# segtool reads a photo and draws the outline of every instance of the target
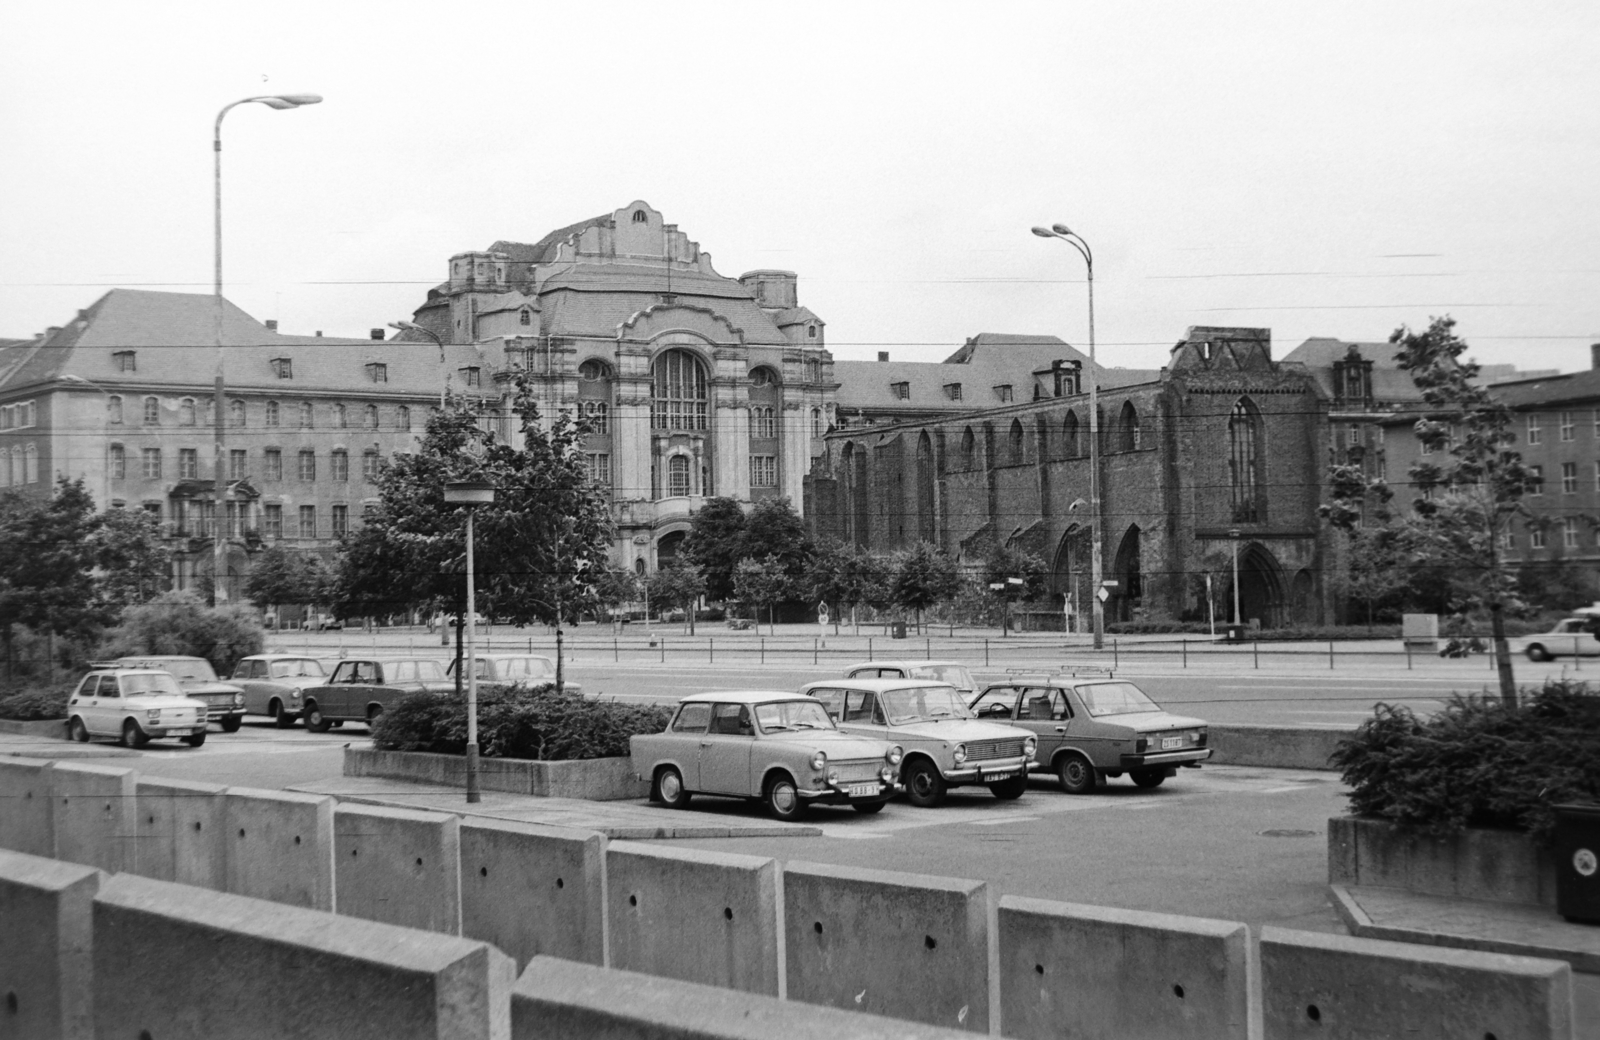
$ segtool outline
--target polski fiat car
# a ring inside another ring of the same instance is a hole
[[[205,743],[208,715],[206,702],[185,695],[174,676],[165,671],[114,668],[95,670],[86,675],[68,701],[68,731],[70,739],[86,743],[93,737],[113,737],[129,748],[143,747],[153,738],[177,738],[196,748]]]
[[[847,804],[863,814],[877,813],[896,792],[901,749],[890,742],[853,736],[840,731],[815,699],[776,691],[736,691],[699,694],[684,698],[664,732],[630,737],[630,749],[638,777],[651,783],[651,798],[673,808],[684,808],[695,793],[760,799],[774,818],[796,820],[812,804]]]
[[[1037,741],[1032,733],[1013,726],[975,720],[957,689],[943,682],[901,679],[848,679],[818,681],[803,686],[800,692],[819,700],[845,733],[893,742],[905,750],[900,774],[909,801],[922,808],[940,805],[951,787],[983,784],[998,798],[1008,800],[1020,797],[1027,790],[1027,774]]]
[[[174,677],[185,695],[207,703],[209,720],[219,724],[225,733],[234,733],[241,727],[245,712],[244,691],[238,686],[219,680],[209,661],[201,657],[170,655],[123,656],[114,663],[119,668],[166,671]]]

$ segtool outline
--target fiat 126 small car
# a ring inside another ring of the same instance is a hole
[[[683,699],[664,732],[630,737],[632,759],[639,779],[651,782],[651,798],[673,808],[684,808],[696,793],[760,799],[774,817],[785,821],[800,817],[811,804],[848,804],[861,813],[876,813],[896,791],[902,748],[881,740],[859,738],[840,731],[818,702],[810,698],[782,691],[740,691],[697,694]]]

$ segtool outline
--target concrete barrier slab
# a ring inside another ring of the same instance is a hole
[[[326,910],[333,909],[333,822],[334,800],[329,797],[234,787],[224,792],[224,855],[225,891],[294,906]]]
[[[512,1036],[518,1040],[543,1040],[548,1037],[604,1037],[608,1040],[951,1040],[971,1034],[867,1014],[778,1000],[772,997],[576,963],[542,956],[535,958],[517,981],[511,998]]]
[[[1213,724],[1208,727],[1208,744],[1214,750],[1210,762],[1214,764],[1331,771],[1337,769],[1328,761],[1340,742],[1354,737],[1355,730],[1324,729],[1319,727]]]
[[[56,762],[51,764],[46,774],[51,796],[52,826],[55,839],[55,858],[96,867],[107,872],[119,872],[131,869],[135,861],[136,827],[136,774],[130,770],[82,764]]]
[[[137,841],[132,872],[152,878],[218,890],[225,890],[223,816],[225,786],[183,781],[139,778],[136,783],[137,805]]]
[[[783,869],[787,994],[789,999],[865,1012],[983,1033],[989,1028],[987,887],[983,882],[793,862]]]
[[[509,1033],[509,991],[515,974],[509,958],[483,943],[128,875],[107,879],[94,902],[95,1022],[102,1037],[308,1038],[392,1040],[435,1038],[497,1040]]]
[[[379,807],[338,805],[334,813],[335,905],[337,913],[458,936],[461,930],[459,817],[449,814]]]
[[[484,819],[464,819],[460,831],[462,935],[488,942],[515,959],[520,969],[540,953],[597,965],[605,964],[605,837],[598,833]]]
[[[1565,962],[1263,927],[1259,947],[1265,1040],[1314,1037],[1318,1040],[1353,1040],[1378,1036],[1402,1036],[1414,1040],[1488,1036],[1526,1040],[1570,1040],[1573,1026],[1571,969]]]
[[[615,841],[606,850],[610,965],[621,969],[750,992],[780,996],[778,964],[778,872],[775,860],[734,854],[684,850]]]
[[[92,902],[103,876],[96,868],[0,850],[0,937],[0,991],[5,1003],[0,1008],[0,1036],[49,1040],[90,1040],[93,1036],[92,950]]]
[[[54,858],[54,841],[48,780],[46,774],[48,764],[0,761],[0,846],[10,850],[46,858]]]
[[[1248,929],[1244,924],[1008,896],[1001,898],[998,915],[1001,1033],[1019,1040],[1063,1036],[1165,1038],[1206,1038],[1246,1040],[1249,1021]]]

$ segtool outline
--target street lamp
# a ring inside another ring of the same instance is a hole
[[[1089,386],[1090,506],[1091,557],[1093,636],[1093,648],[1103,648],[1104,609],[1100,594],[1102,589],[1101,506],[1099,487],[1099,447],[1098,382],[1094,325],[1093,254],[1086,240],[1063,224],[1057,223],[1048,228],[1036,226],[1031,229],[1036,236],[1062,240],[1078,251],[1087,264],[1089,354],[1090,364],[1087,371]]]
[[[466,800],[470,803],[480,802],[477,721],[477,681],[475,663],[476,614],[475,605],[474,522],[476,506],[493,504],[496,490],[492,484],[468,481],[446,483],[444,491],[445,503],[467,507],[466,538],[466,580],[467,598],[465,623],[467,634],[467,658],[458,668],[458,676],[463,666],[467,672],[467,736],[466,751],[467,781]]]
[[[1232,579],[1233,621],[1235,625],[1241,624],[1239,583],[1238,562],[1238,547],[1242,532],[1238,529],[1230,529],[1229,536],[1232,546]]]
[[[444,374],[441,386],[440,407],[442,411],[446,406],[447,392],[449,385],[449,375],[444,348],[444,344],[440,336],[429,329],[410,321],[388,322],[389,327],[399,330],[421,333],[431,338],[439,348],[441,367]]]
[[[292,109],[322,102],[322,96],[313,94],[286,94],[244,98],[224,106],[217,115],[214,125],[214,339],[217,352],[214,386],[214,497],[216,514],[213,535],[213,597],[218,606],[227,600],[224,531],[226,506],[231,499],[231,493],[224,481],[225,441],[225,424],[223,326],[223,304],[221,130],[223,118],[233,108],[241,104],[259,103],[276,110]]]

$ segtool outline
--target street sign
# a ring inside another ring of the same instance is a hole
[[[1099,601],[1103,604],[1109,599],[1111,594],[1108,588],[1102,587],[1097,591],[1096,596]]]
[[[1110,579],[1102,581],[1102,586],[1108,588],[1114,588],[1118,587],[1120,583],[1119,580]]]

